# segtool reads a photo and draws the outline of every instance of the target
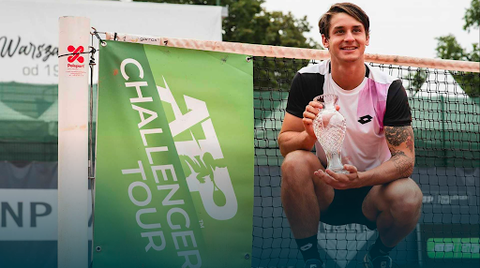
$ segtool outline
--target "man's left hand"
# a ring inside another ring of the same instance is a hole
[[[314,171],[314,175],[322,180],[326,184],[331,186],[335,189],[342,190],[354,188],[358,188],[363,187],[362,182],[359,178],[359,175],[356,167],[352,165],[345,164],[343,169],[348,170],[349,174],[344,174],[336,173],[332,171],[327,169],[326,171],[320,170]]]

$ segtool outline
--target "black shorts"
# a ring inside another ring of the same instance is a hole
[[[339,190],[335,190],[335,195],[333,201],[326,211],[321,212],[320,221],[332,225],[341,225],[353,223],[358,223],[366,226],[371,230],[376,229],[376,223],[371,221],[366,218],[362,211],[362,207],[363,201],[370,190],[373,186],[364,187],[355,189]]]

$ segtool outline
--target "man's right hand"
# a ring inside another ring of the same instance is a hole
[[[320,102],[316,101],[310,101],[308,105],[307,105],[303,114],[303,123],[306,131],[311,137],[316,138],[313,128],[313,122],[317,115],[323,107],[323,106]],[[340,107],[336,104],[336,110],[339,111]]]
[[[323,109],[321,102],[311,101],[305,108],[303,115],[303,119],[286,112],[278,138],[278,142],[281,154],[285,157],[290,152],[297,150],[304,150],[311,151],[317,139],[313,129],[313,121],[319,112],[319,109]]]
[[[307,105],[303,114],[303,118],[302,120],[306,131],[311,137],[316,138],[313,128],[313,122],[320,110],[321,109],[323,109],[323,105],[319,102],[315,101],[310,101],[308,105]]]

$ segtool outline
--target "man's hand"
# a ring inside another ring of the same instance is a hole
[[[323,107],[319,102],[315,101],[310,101],[308,105],[307,105],[303,114],[303,119],[302,119],[304,126],[305,129],[308,135],[314,138],[316,138],[313,128],[313,121],[316,117],[319,112],[320,109],[323,109]]]
[[[323,109],[322,103],[315,101],[310,101],[310,103],[306,106],[303,115],[303,119],[286,112],[278,138],[278,142],[281,154],[285,157],[290,152],[297,150],[305,150],[310,151],[317,140],[313,128],[313,121],[319,112],[319,109]],[[336,110],[340,109],[337,105]]]
[[[345,164],[343,169],[347,170],[350,174],[339,174],[327,169],[326,171],[320,170],[314,171],[314,175],[320,179],[326,184],[331,186],[335,189],[342,190],[355,188],[359,188],[363,186],[361,179],[359,178],[359,174],[356,167],[352,165]]]
[[[316,138],[313,128],[313,122],[316,117],[320,111],[323,107],[323,106],[320,102],[316,101],[310,101],[308,105],[307,105],[303,114],[303,123],[306,131],[311,137]],[[336,108],[337,111],[341,108],[337,105],[336,104]]]

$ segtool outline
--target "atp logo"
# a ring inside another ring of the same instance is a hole
[[[67,59],[68,62],[71,63],[75,62],[76,60],[80,63],[83,63],[84,61],[84,57],[79,54],[74,54],[76,55],[69,56]],[[71,45],[67,47],[68,52],[73,53],[83,53],[84,51],[84,50],[83,46],[79,46],[76,48],[73,46]]]
[[[161,100],[171,105],[174,119],[169,124],[172,136],[174,138],[178,135],[185,134],[190,137],[179,141],[175,141],[175,146],[185,171],[186,179],[190,192],[198,192],[204,207],[209,216],[217,220],[227,220],[233,218],[236,214],[238,209],[238,205],[232,182],[215,129],[205,102],[201,100],[184,95],[184,99],[188,112],[183,114],[166,81],[163,79],[165,87],[157,86],[157,91]]]

